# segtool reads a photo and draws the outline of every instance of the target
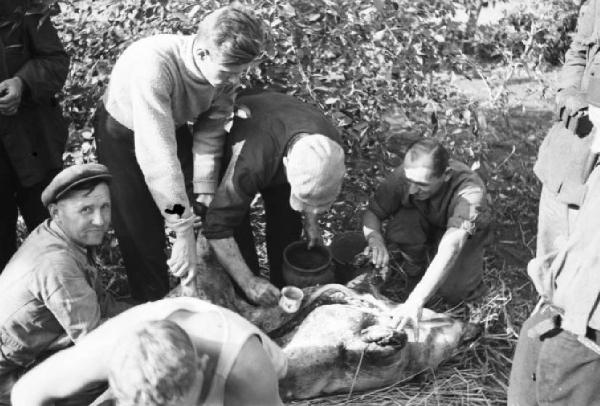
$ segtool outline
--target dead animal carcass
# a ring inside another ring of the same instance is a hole
[[[288,373],[280,382],[281,396],[286,399],[302,399],[338,393],[347,393],[352,387],[355,392],[382,387],[410,377],[429,368],[434,368],[450,356],[462,341],[466,333],[472,335],[472,327],[448,316],[425,309],[418,333],[408,328],[400,333],[388,327],[390,312],[399,305],[380,295],[369,283],[368,277],[362,276],[346,285],[333,284],[304,289],[304,300],[300,310],[294,314],[285,313],[277,306],[269,308],[253,306],[237,294],[226,272],[211,259],[204,259],[193,287],[177,288],[172,292],[172,296],[185,295],[199,297],[238,312],[266,332],[281,346],[288,357]]]

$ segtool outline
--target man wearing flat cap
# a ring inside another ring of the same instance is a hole
[[[92,250],[101,243],[109,227],[111,216],[111,207],[108,183],[111,177],[106,167],[99,164],[74,165],[59,173],[43,191],[41,199],[52,217],[34,229],[9,262],[0,277],[0,405],[9,404],[10,390],[20,375],[52,353],[72,345],[100,324],[101,320],[113,316],[130,306],[124,303],[117,302],[104,290],[99,281]]]
[[[238,105],[245,107],[248,118],[235,117],[225,154],[229,163],[213,200],[207,211],[203,230],[218,259],[235,282],[252,302],[264,305],[274,304],[279,299],[279,290],[284,284],[281,269],[284,248],[290,243],[299,239],[304,228],[309,247],[322,243],[318,219],[319,214],[328,210],[339,194],[345,170],[344,153],[337,130],[319,110],[288,95],[270,92],[255,92],[238,97]],[[259,192],[263,197],[266,217],[266,241],[271,283],[259,276],[259,265],[250,223],[249,213],[252,201]]]

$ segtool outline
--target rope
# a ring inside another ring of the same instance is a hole
[[[365,347],[362,351],[357,368],[355,374],[353,378],[352,384],[345,403],[343,405],[347,404],[351,397],[357,380],[358,375],[360,371],[360,370],[367,347]]]

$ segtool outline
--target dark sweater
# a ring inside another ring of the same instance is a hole
[[[248,211],[251,203],[256,194],[265,189],[287,183],[283,161],[289,141],[298,133],[320,133],[341,144],[339,135],[334,125],[316,108],[285,94],[265,92],[237,98],[237,104],[248,107],[252,116],[247,119],[235,118],[228,140],[225,154],[229,161],[227,168],[207,213],[203,234],[209,239],[219,239],[233,236],[234,229],[239,225]]]

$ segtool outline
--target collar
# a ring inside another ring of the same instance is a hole
[[[189,78],[192,82],[197,82],[211,86],[205,78],[195,60],[194,55],[194,49],[195,35],[185,36],[184,45],[180,49],[180,57],[182,61],[185,68],[185,73]]]
[[[84,247],[76,243],[67,236],[64,232],[55,222],[50,219],[48,219],[46,224],[51,234],[63,241],[69,246],[73,252],[77,254],[81,259],[83,261],[94,263],[93,259],[93,248],[88,247]]]

